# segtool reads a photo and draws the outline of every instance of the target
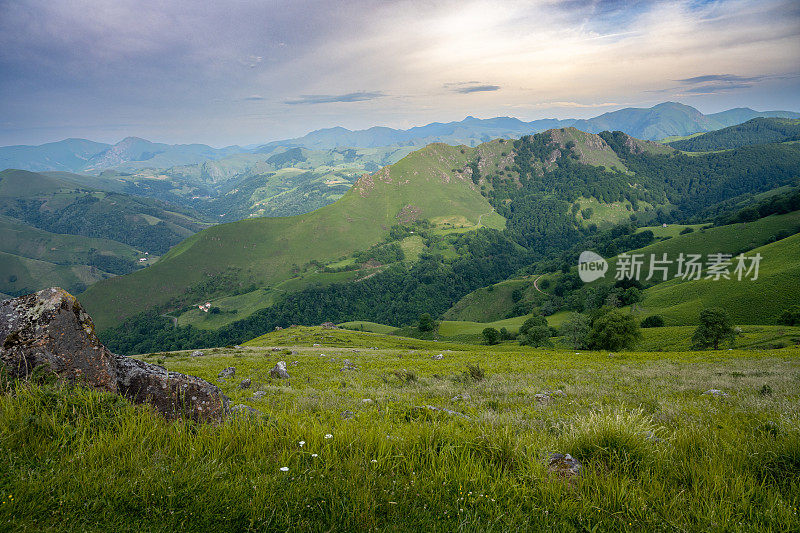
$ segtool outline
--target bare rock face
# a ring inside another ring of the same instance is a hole
[[[60,289],[46,289],[38,293],[0,302],[0,338],[2,342],[0,358],[12,378],[26,379],[37,366],[46,365],[64,380],[85,383],[94,388],[117,392],[114,357],[95,337],[93,323],[72,295]]]
[[[62,381],[120,394],[137,403],[149,403],[166,417],[172,419],[185,417],[202,422],[223,420],[228,412],[228,399],[213,385],[199,378],[168,371],[161,367],[111,353],[96,337],[92,320],[72,295],[60,288],[51,288],[29,295],[0,302],[0,361],[12,378],[27,379],[36,368],[45,366]]]

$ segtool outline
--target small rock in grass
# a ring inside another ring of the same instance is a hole
[[[239,404],[231,408],[231,413],[235,416],[257,416],[261,415],[261,412],[249,406],[243,404]]]
[[[218,379],[222,379],[223,380],[227,378],[232,377],[235,375],[236,369],[235,367],[228,367],[224,369],[218,374]]]
[[[292,366],[297,366],[299,362],[297,361],[293,361],[289,364]]]
[[[443,358],[443,354],[437,354],[432,357],[434,361],[435,360],[442,360]]]
[[[536,401],[542,403],[548,402],[551,398],[552,397],[548,394],[544,393],[539,393],[534,395]]]
[[[266,391],[255,391],[252,396],[255,399],[259,399],[267,394]]]
[[[200,350],[195,350],[189,355],[192,357],[199,357],[204,356],[204,352]]]
[[[275,378],[284,379],[288,379],[289,375],[286,369],[286,363],[283,361],[279,361],[275,366],[275,367],[270,370],[270,376]]]
[[[362,398],[362,403],[366,404],[370,404],[373,403],[373,400],[369,398],[364,398],[363,400]]]
[[[562,477],[570,477],[580,475],[582,468],[582,464],[576,459],[569,454],[553,453],[548,460],[548,469],[552,472]]]
[[[341,413],[341,417],[344,419],[351,419],[355,417],[354,413],[348,410],[345,411]]]
[[[251,380],[250,378],[246,378],[239,384],[239,388],[241,389],[245,389],[250,388],[251,384]]]
[[[349,360],[345,359],[343,362],[343,366],[340,371],[352,370],[356,370],[357,368],[356,366],[352,364]]]
[[[709,389],[702,394],[705,395],[709,395],[720,398],[729,396],[727,393],[721,390],[717,389]]]

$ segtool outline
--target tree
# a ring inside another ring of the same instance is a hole
[[[614,309],[609,312],[595,319],[590,333],[588,338],[590,347],[598,349],[618,350],[632,347],[637,342],[641,339],[641,334],[639,324],[632,315],[624,313],[618,309]]]
[[[787,309],[782,312],[778,319],[778,323],[783,325],[787,325],[791,326],[800,325],[800,306],[796,305]]]
[[[418,329],[422,332],[429,332],[435,330],[436,324],[431,315],[427,313],[423,313],[419,318]]]
[[[498,343],[501,337],[500,332],[496,329],[492,327],[487,327],[482,331],[482,335],[485,342],[489,345],[494,345]]]
[[[546,320],[544,317],[537,315],[526,320],[520,328],[518,337],[521,345],[540,346],[549,346],[553,344],[550,341],[550,330]]]
[[[642,320],[641,325],[642,328],[646,328],[663,327],[664,325],[664,320],[662,316],[658,315],[651,315]]]
[[[720,343],[727,338],[732,344],[736,333],[734,328],[726,311],[720,308],[706,308],[700,312],[700,324],[696,329],[692,338],[694,348],[703,348],[712,347],[718,350]]]
[[[579,313],[571,313],[562,324],[560,330],[560,334],[564,337],[564,341],[573,348],[582,349],[587,347],[588,337],[591,329],[589,318]]]

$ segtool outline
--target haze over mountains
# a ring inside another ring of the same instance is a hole
[[[628,108],[603,114],[590,119],[544,119],[527,122],[511,117],[480,119],[470,116],[461,121],[445,123],[434,123],[405,130],[382,127],[353,131],[340,127],[317,130],[302,137],[270,142],[251,149],[233,146],[218,149],[202,144],[170,144],[156,143],[131,136],[113,145],[81,139],[71,139],[35,146],[24,145],[0,147],[0,170],[8,168],[36,171],[54,170],[95,173],[109,168],[124,171],[146,168],[164,168],[220,160],[232,155],[247,153],[275,153],[278,149],[296,147],[318,150],[341,148],[369,148],[391,146],[423,146],[435,142],[473,146],[497,138],[516,138],[554,128],[573,127],[587,132],[622,131],[636,138],[654,140],[714,130],[738,124],[757,117],[800,118],[800,113],[788,111],[757,111],[747,108],[738,108],[707,115],[690,106],[666,101],[651,108]]]

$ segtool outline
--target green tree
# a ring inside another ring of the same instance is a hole
[[[732,343],[735,337],[735,330],[726,311],[720,308],[706,308],[700,312],[700,324],[696,329],[692,338],[694,348],[704,348],[711,347],[718,350],[720,344],[723,340],[728,339]]]
[[[641,325],[642,328],[646,328],[663,327],[664,325],[664,318],[660,315],[651,315],[642,320]]]
[[[588,317],[579,313],[571,313],[562,324],[560,330],[560,334],[564,337],[564,341],[570,346],[577,349],[582,349],[587,347],[589,334],[591,330],[590,321]]]
[[[609,312],[595,319],[588,339],[590,348],[616,350],[630,348],[638,342],[641,338],[640,326],[634,317],[617,309],[614,309]]]
[[[429,332],[434,330],[437,325],[429,313],[424,313],[419,316],[418,329],[422,332]]]
[[[787,325],[791,326],[800,325],[800,306],[796,305],[787,309],[782,312],[778,319],[779,324]]]
[[[494,345],[498,343],[500,339],[501,335],[499,331],[492,327],[487,327],[482,331],[482,335],[485,342],[489,345]]]
[[[551,346],[550,337],[550,330],[546,320],[544,317],[537,315],[526,320],[520,328],[518,337],[521,345],[540,346]]]

